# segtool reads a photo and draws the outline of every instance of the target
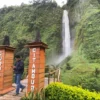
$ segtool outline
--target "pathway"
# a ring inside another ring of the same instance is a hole
[[[25,79],[20,82],[25,86],[26,86],[26,87],[23,92],[19,92],[21,93],[17,96],[13,96],[13,95],[15,92],[15,90],[8,93],[2,96],[0,96],[0,100],[20,100],[22,96],[23,97],[24,96],[26,92],[27,84],[28,79]],[[48,84],[48,80],[49,79],[45,78],[45,88]],[[13,84],[14,87],[17,85]],[[52,78],[51,81],[52,83]]]

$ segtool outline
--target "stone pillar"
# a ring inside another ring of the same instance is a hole
[[[42,42],[34,42],[30,43],[26,46],[29,47],[30,51],[29,57],[29,61],[28,76],[28,83],[27,92],[34,91],[38,92],[39,91],[43,88],[44,88],[44,86],[45,82],[44,84],[45,76],[45,50],[47,47],[47,45]]]
[[[12,86],[13,78],[13,67],[12,69],[13,64],[14,52],[15,48],[7,46],[0,46],[0,95],[4,94],[14,89]]]

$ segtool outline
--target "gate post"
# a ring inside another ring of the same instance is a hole
[[[28,46],[30,51],[29,56],[29,60],[28,75],[28,82],[27,93],[31,91],[33,91],[37,92],[41,90],[43,87],[44,89],[44,83],[45,85],[44,81],[45,83],[45,50],[48,46],[44,43],[40,41],[38,42],[36,42],[28,43],[27,48]]]
[[[13,64],[14,52],[15,48],[8,46],[3,45],[1,46],[0,47],[0,95],[4,94],[12,90],[14,90],[13,86],[12,88],[13,76],[13,67],[12,69]]]

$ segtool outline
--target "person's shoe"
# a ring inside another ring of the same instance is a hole
[[[21,90],[22,93],[25,88],[25,85]]]
[[[15,94],[12,95],[15,96],[19,95],[19,93],[15,93]]]

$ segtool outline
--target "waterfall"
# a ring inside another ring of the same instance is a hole
[[[68,11],[66,10],[63,11],[62,25],[62,42],[63,40],[62,45],[62,53],[63,51],[62,57],[64,58],[70,55],[71,51],[71,47],[70,36],[69,24]]]
[[[61,33],[62,37],[62,53],[59,55],[58,55],[51,59],[51,62],[56,65],[60,63],[62,61],[67,57],[70,55],[71,51],[71,44],[70,35],[69,24],[68,11],[66,10],[63,11],[62,24],[62,35]]]
[[[58,64],[62,61],[67,57],[70,55],[71,51],[71,44],[70,35],[69,24],[68,11],[66,10],[63,11],[62,24],[62,53],[58,58],[56,62],[56,64]]]

